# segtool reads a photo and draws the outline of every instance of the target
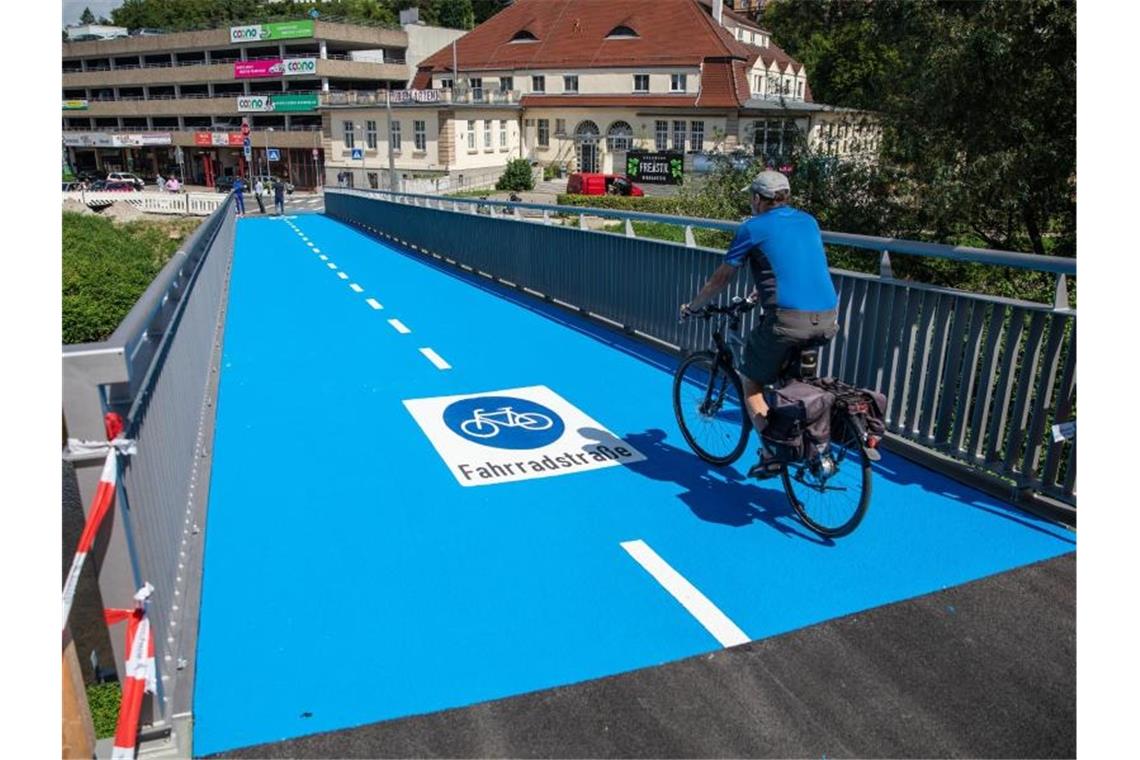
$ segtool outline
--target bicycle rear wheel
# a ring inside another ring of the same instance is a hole
[[[746,448],[752,426],[744,401],[742,384],[735,371],[717,362],[716,355],[711,352],[699,352],[691,355],[682,362],[674,375],[673,398],[675,415],[686,442],[699,457],[712,464],[722,466],[730,464],[738,459]]]
[[[844,421],[841,430],[833,430],[831,443],[826,454],[834,464],[835,470],[828,476],[818,463],[803,461],[787,465],[781,476],[788,499],[796,512],[808,527],[824,537],[839,537],[851,533],[859,524],[865,515],[871,495],[871,466],[857,434],[850,423]]]

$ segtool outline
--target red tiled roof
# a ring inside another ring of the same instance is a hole
[[[701,72],[701,89],[697,102],[698,106],[736,108],[739,103],[735,81],[733,59],[709,60],[703,64]]]
[[[707,8],[692,0],[518,0],[457,41],[459,68],[488,70],[522,68],[617,67],[633,65],[654,66],[698,65],[707,57],[747,57],[749,49],[712,21]],[[421,67],[433,71],[450,70],[452,62],[449,46],[422,61]],[[605,39],[610,31],[622,25],[631,27],[640,36],[632,39]],[[537,36],[538,42],[510,42],[521,29]]]

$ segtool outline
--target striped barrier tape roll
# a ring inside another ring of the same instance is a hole
[[[136,605],[133,610],[109,609],[104,611],[106,623],[112,625],[125,620],[127,624],[127,655],[119,714],[114,738],[111,760],[134,760],[136,748],[139,721],[144,693],[156,693],[156,670],[154,652],[154,643],[149,620],[145,614],[145,603],[154,589],[148,582],[135,596]]]
[[[118,474],[117,455],[134,453],[134,442],[120,437],[123,430],[121,416],[109,412],[105,420],[109,442],[95,443],[81,442],[69,443],[69,447],[76,449],[86,447],[89,452],[98,447],[106,448],[107,453],[100,479],[88,513],[88,517],[63,589],[62,627],[66,628],[82,568],[95,540],[104,519],[114,502]]]

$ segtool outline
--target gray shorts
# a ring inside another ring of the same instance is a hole
[[[793,350],[816,345],[822,345],[831,340],[838,332],[837,310],[810,312],[785,309],[776,307],[766,311],[748,337],[744,350],[743,362],[740,373],[758,385],[769,385],[777,380],[781,369]]]

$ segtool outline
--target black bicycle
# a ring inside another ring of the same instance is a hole
[[[733,464],[745,451],[753,427],[744,399],[743,386],[736,368],[743,341],[740,336],[743,315],[755,307],[757,302],[737,297],[727,306],[710,305],[691,312],[688,316],[713,321],[712,335],[715,350],[695,352],[682,361],[675,374],[673,388],[674,411],[685,441],[700,458],[716,466]],[[855,396],[838,394],[831,418],[831,442],[823,448],[805,447],[804,457],[782,464],[780,476],[790,504],[807,526],[824,537],[838,537],[851,533],[863,519],[871,496],[871,460],[880,458],[874,448],[876,441],[868,435],[859,417],[861,399]],[[776,388],[794,379],[817,383],[818,346],[789,351],[776,384]],[[762,445],[771,454],[771,447],[762,438]]]

